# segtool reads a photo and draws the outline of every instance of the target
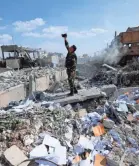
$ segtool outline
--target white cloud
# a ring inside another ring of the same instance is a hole
[[[96,36],[96,34],[91,32],[92,31],[80,31],[78,32],[69,32],[69,35],[72,36],[80,38],[81,37],[89,37]]]
[[[4,20],[2,19],[4,18],[0,17],[0,21]]]
[[[36,19],[28,21],[17,21],[12,24],[15,26],[15,30],[21,32],[26,32],[34,30],[38,27],[42,26],[46,23],[45,22],[42,18],[36,18]]]
[[[73,32],[69,32],[69,35],[77,37],[90,37],[95,36],[99,34],[101,34],[107,32],[107,30],[99,28],[93,28],[90,30],[81,31]]]
[[[79,31],[69,31],[68,27],[66,26],[50,26],[50,27],[43,29],[41,33],[29,32],[23,33],[23,36],[33,37],[40,38],[53,38],[58,37],[63,33],[68,33],[69,36],[73,36],[79,38],[90,37],[95,36],[99,34],[101,34],[107,32],[107,30],[99,28],[93,28],[89,30]]]
[[[3,44],[9,44],[12,39],[12,36],[8,34],[1,34],[0,37],[0,42],[1,46]]]
[[[44,28],[41,33],[32,32],[28,32],[21,34],[24,36],[32,37],[41,38],[54,38],[59,36],[63,33],[67,33],[68,31],[68,27],[64,26],[51,26],[47,28]]]
[[[59,35],[63,33],[69,32],[68,31],[68,27],[66,26],[50,26],[50,27],[43,29],[43,33],[46,34]]]
[[[99,34],[107,32],[107,30],[100,28],[93,28],[90,30],[92,33]]]

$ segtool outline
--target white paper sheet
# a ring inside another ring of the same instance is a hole
[[[47,145],[51,147],[55,147],[60,146],[60,144],[59,140],[55,139],[57,138],[51,137],[51,136],[46,134],[44,138],[43,143],[45,145]]]
[[[45,146],[46,145],[41,144],[43,145],[40,145],[34,148],[30,153],[30,158],[43,157],[45,158],[48,154],[47,150]]]
[[[67,153],[66,147],[62,146],[59,146],[55,148],[55,157],[56,155],[59,159],[58,160],[58,164],[61,165],[66,164],[66,154],[67,156],[66,151]]]
[[[84,136],[80,136],[80,138],[78,144],[82,146],[83,148],[93,150],[94,148],[93,144],[92,144],[91,140],[88,139]]]

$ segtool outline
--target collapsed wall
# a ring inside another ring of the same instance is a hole
[[[2,73],[1,77],[0,78],[0,107],[4,107],[8,105],[11,101],[19,101],[24,99],[31,93],[35,91],[44,91],[49,89],[52,83],[53,84],[54,82],[58,82],[66,80],[67,78],[66,70],[64,69],[57,68],[57,69],[48,68],[44,68],[38,69],[40,68],[35,68],[33,69],[26,69],[18,71],[13,71]]]

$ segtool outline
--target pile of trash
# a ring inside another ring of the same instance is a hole
[[[0,110],[0,149],[1,155],[0,160],[3,165],[21,165],[22,162],[33,162],[40,166],[78,166],[76,165],[85,166],[120,166],[125,165],[129,166],[138,165],[139,161],[139,90],[135,90],[124,94],[118,97],[116,101],[112,102],[107,100],[104,105],[99,105],[95,110],[93,107],[91,112],[83,108],[78,109],[78,111],[74,110],[71,104],[61,108],[60,104],[56,104],[52,102],[43,102],[33,101],[29,99],[24,101],[22,104],[14,103],[9,110]],[[15,154],[18,154],[18,161],[16,156]]]

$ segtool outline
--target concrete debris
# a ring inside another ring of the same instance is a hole
[[[105,64],[103,64],[103,67],[106,67],[114,71],[116,71],[118,70],[113,67],[109,65]]]
[[[106,95],[110,97],[114,95],[112,94],[117,91],[117,87],[113,84],[109,84],[111,85],[105,85],[100,88],[100,90],[106,93]]]
[[[58,74],[55,78],[55,73],[63,69],[58,68],[54,68],[56,69],[46,67],[40,68],[36,67],[31,69],[30,68],[28,69],[24,69],[16,71],[7,71],[3,73],[2,74],[0,78],[0,91],[3,91],[11,87],[17,86],[17,85],[25,83],[28,83],[31,75],[35,77],[35,78],[39,78],[44,76],[49,75],[50,80],[50,84],[53,84],[51,83],[59,80],[57,80]]]
[[[32,135],[25,135],[23,139],[24,145],[27,146],[31,145],[34,141],[34,136]]]
[[[37,87],[33,85],[34,79],[44,75],[49,75],[49,89],[45,91],[41,89],[30,94],[29,97],[24,100],[10,102],[8,106],[0,110],[0,164],[3,166],[7,163],[7,166],[16,165],[27,165],[32,163],[41,166],[49,165],[50,166],[60,165],[75,166],[79,165],[82,166],[103,166],[138,165],[139,161],[139,89],[123,90],[122,94],[116,86],[121,80],[121,84],[125,84],[129,83],[124,80],[126,68],[123,69],[124,73],[121,73],[121,68],[115,68],[106,64],[104,64],[100,71],[92,78],[87,79],[80,76],[80,81],[76,84],[81,85],[78,95],[70,97],[67,96],[68,92],[67,81],[62,82],[56,78],[55,71],[54,69],[42,68],[36,68],[28,70],[14,71],[8,73],[8,77],[2,75],[0,79],[2,84],[3,79],[5,84],[1,86],[1,91],[20,83],[28,83],[30,78],[32,80],[31,87],[32,90]],[[44,78],[36,83],[37,86],[43,82]],[[135,73],[139,69],[135,69]],[[97,88],[93,86],[97,84]],[[30,77],[31,73],[33,77]]]
[[[12,146],[5,151],[4,153],[5,161],[7,162],[7,166],[9,164],[12,166],[18,166],[16,165],[22,166],[26,166],[30,163],[28,162],[27,162],[23,164],[21,164],[23,161],[28,159],[24,154],[17,146],[14,145]]]
[[[134,61],[130,63],[129,63],[124,67],[122,67],[116,66],[116,68],[112,66],[106,65],[108,64],[103,64],[101,67],[97,68],[97,69],[92,76],[92,79],[90,79],[90,84],[92,84],[96,86],[100,86],[105,85],[114,84],[119,87],[126,87],[138,85],[139,81],[139,68],[136,66],[139,66],[139,62],[138,61]]]
[[[31,161],[35,162],[40,165],[71,165],[75,166],[78,164],[85,166],[91,163],[97,166],[99,165],[106,166],[106,164],[112,165],[127,164],[134,164],[138,162],[139,146],[139,133],[138,112],[134,107],[134,113],[132,109],[118,111],[119,103],[123,102],[127,109],[129,105],[136,105],[136,102],[139,91],[136,90],[122,95],[117,98],[116,102],[105,101],[96,107],[92,107],[91,111],[87,108],[81,108],[78,103],[78,109],[74,109],[73,105],[67,105],[64,107],[57,103],[46,101],[42,106],[42,101],[30,102],[26,100],[23,105],[13,106],[1,114],[0,119],[0,150],[2,153],[0,160],[2,164],[7,163],[15,166],[24,160],[29,161],[24,163],[25,165]],[[134,157],[126,158],[130,153],[135,157],[137,161],[134,161]],[[132,116],[132,121],[129,121],[128,115]],[[14,152],[21,156],[15,158]],[[25,111],[17,111],[17,107],[19,109]]]
[[[111,120],[109,119],[104,119],[103,122],[104,127],[110,129],[112,129],[113,128],[115,123]]]
[[[87,113],[86,109],[80,109],[78,113],[79,117],[80,118],[81,118],[87,115]]]

